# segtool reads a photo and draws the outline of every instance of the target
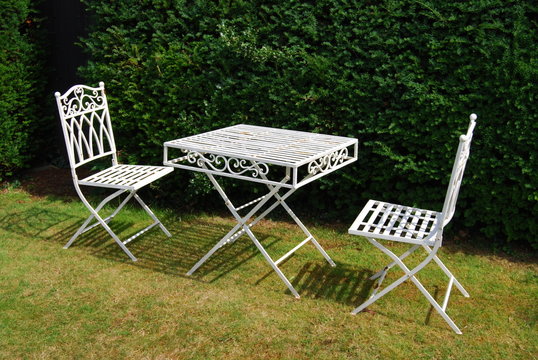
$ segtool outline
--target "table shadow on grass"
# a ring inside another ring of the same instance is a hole
[[[255,257],[261,255],[248,236],[242,236],[233,243],[225,245],[216,252],[190,276],[185,274],[229,231],[228,227],[202,220],[193,222],[166,225],[173,236],[169,238],[161,234],[156,235],[153,233],[151,238],[139,240],[130,250],[140,255],[136,266],[141,266],[149,269],[208,283],[216,281],[245,264]],[[264,243],[264,247],[269,248],[279,241],[263,233],[257,232],[256,235],[260,241]]]

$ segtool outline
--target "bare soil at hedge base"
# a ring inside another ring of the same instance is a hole
[[[32,195],[42,197],[47,196],[70,197],[77,197],[77,195],[74,187],[70,169],[64,168],[59,168],[53,165],[47,165],[26,171],[19,179],[20,182],[14,186],[19,186]],[[80,179],[90,174],[89,170],[82,168],[78,172]],[[8,187],[7,183],[0,183],[0,189]]]
[[[50,165],[28,171],[21,179],[21,185],[23,189],[36,196],[50,196],[50,195],[62,197],[63,196],[77,196],[74,187],[70,169],[63,169]]]

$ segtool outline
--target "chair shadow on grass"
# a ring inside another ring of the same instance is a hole
[[[18,211],[8,212],[0,216],[0,230],[23,236],[29,239],[35,239],[59,242],[70,237],[82,223],[81,220],[80,225],[72,224],[72,216],[66,213],[56,211],[52,209],[47,209],[31,208],[24,211]],[[29,243],[20,242],[22,247]],[[56,229],[60,229],[58,232]]]
[[[179,222],[171,216],[159,216],[172,235],[169,239],[157,226],[126,245],[139,260],[133,263],[103,227],[98,226],[79,236],[67,251],[77,248],[88,249],[91,255],[116,262],[120,262],[176,276],[187,277],[198,281],[213,282],[257,256],[259,252],[247,236],[243,236],[231,245],[225,245],[214,254],[191,276],[186,275],[187,271],[206,253],[215,245],[228,230],[227,225],[213,223],[209,221]],[[70,214],[52,209],[31,208],[26,210],[9,212],[0,216],[0,230],[17,234],[23,236],[29,240],[38,240],[57,243],[62,248],[86,219],[81,217],[75,218]],[[119,215],[108,224],[121,239],[126,239],[152,222],[142,224],[126,220]],[[270,236],[257,232],[258,239],[263,242]],[[279,240],[272,239],[264,245],[268,249]],[[21,246],[26,246],[29,242],[21,242]]]

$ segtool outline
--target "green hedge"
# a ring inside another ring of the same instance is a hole
[[[44,117],[43,104],[44,91],[46,82],[46,74],[44,70],[44,57],[45,51],[42,45],[42,36],[40,28],[40,19],[36,17],[36,13],[30,0],[0,0],[0,17],[2,21],[0,25],[0,150],[0,181],[12,175],[16,171],[29,166],[32,159],[43,149],[44,141],[41,130],[46,127],[45,122],[51,119],[50,115]]]
[[[81,72],[90,84],[105,80],[117,136],[125,161],[161,163],[163,141],[237,123],[264,125],[357,137],[361,143],[358,163],[299,192],[301,202],[321,213],[320,218],[350,221],[369,197],[440,210],[459,135],[466,129],[470,112],[479,114],[475,138],[456,217],[466,226],[481,230],[492,242],[515,241],[538,247],[537,102],[538,59],[537,8],[534,1],[486,0],[458,1],[360,1],[331,0],[311,1],[130,1],[87,1],[88,10],[94,15],[92,30],[82,42],[91,59]],[[207,185],[187,172],[177,171],[163,187],[174,193],[180,205],[209,190]]]

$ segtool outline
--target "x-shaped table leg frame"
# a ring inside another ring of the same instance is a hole
[[[171,234],[156,216],[140,197],[136,194],[136,190],[119,190],[108,196],[94,209],[86,199],[81,190],[76,186],[77,193],[86,207],[87,207],[91,214],[77,231],[66,244],[63,249],[69,248],[74,241],[82,234],[92,229],[97,226],[101,225],[109,234],[120,247],[133,261],[137,261],[137,259],[125,245],[130,242],[155,226],[158,225],[161,229],[168,237],[172,236]],[[118,214],[119,212],[133,197],[153,220],[155,222],[123,241],[114,233],[108,224],[112,218]],[[98,213],[105,205],[115,198],[125,193],[126,192],[130,192],[120,204],[109,216],[103,219]],[[96,218],[96,222],[89,226],[91,220]]]
[[[332,267],[336,265],[309,231],[294,213],[285,201],[290,196],[297,190],[293,188],[284,193],[282,196],[278,193],[289,180],[289,175],[284,178],[279,185],[268,185],[269,192],[265,195],[251,202],[239,207],[235,207],[230,200],[212,174],[206,173],[215,188],[221,196],[229,210],[238,223],[207,253],[187,272],[187,275],[191,275],[212,255],[220,248],[228,243],[232,243],[237,240],[240,236],[246,233],[250,238],[269,264],[297,299],[301,297],[286,277],[279,268],[278,265],[290,256],[297,250],[310,240]],[[273,260],[250,229],[277,207],[280,204],[292,218],[305,234],[308,237],[276,261]],[[267,208],[249,223],[249,220],[272,198],[276,199],[274,203]],[[259,202],[244,216],[240,216],[238,211],[245,206],[251,205],[256,202]]]
[[[465,297],[469,297],[468,293],[454,276],[436,255],[437,251],[440,247],[440,243],[436,244],[433,249],[426,245],[415,245],[398,257],[391,251],[372,238],[367,238],[371,243],[391,258],[393,262],[384,267],[382,270],[370,277],[370,280],[378,279],[374,291],[368,300],[352,311],[354,315],[362,311],[370,305],[405,281],[409,279],[413,282],[440,315],[457,334],[461,334],[461,331],[447,314],[446,309],[451,291],[454,284]],[[433,259],[450,280],[446,291],[444,300],[442,305],[439,305],[437,301],[429,293],[415,275],[428,264],[432,261]],[[412,269],[410,269],[401,261],[422,246],[428,255],[421,263]],[[397,265],[403,270],[405,274],[378,293],[386,274],[395,265]]]

